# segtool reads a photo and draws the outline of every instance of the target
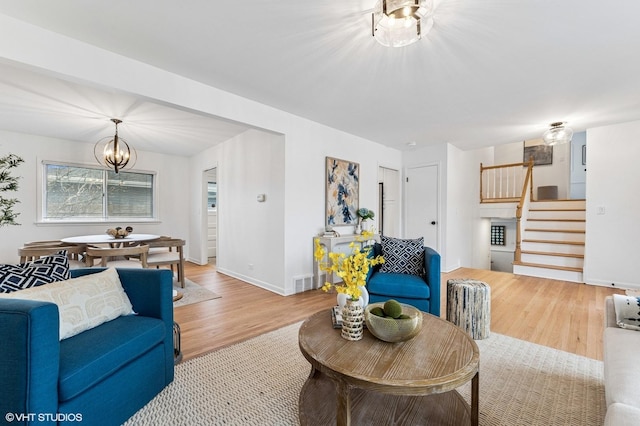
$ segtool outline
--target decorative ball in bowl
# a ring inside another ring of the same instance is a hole
[[[381,340],[392,343],[406,341],[416,336],[421,330],[423,318],[422,312],[413,306],[399,303],[394,300],[381,303],[370,303],[365,309],[364,315],[367,328],[374,336]]]
[[[132,231],[133,233],[133,228],[129,226],[125,227],[127,228],[123,228],[119,227],[107,229],[106,233],[114,238],[119,239],[124,238],[130,234]]]

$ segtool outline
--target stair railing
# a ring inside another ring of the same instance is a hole
[[[480,169],[480,203],[505,202],[516,202],[520,201],[521,195],[524,191],[524,187],[526,183],[526,177],[530,170],[531,165],[528,163],[516,163],[493,166],[484,166],[481,162]]]
[[[530,161],[527,166],[527,170],[522,189],[522,192],[516,208],[516,245],[514,255],[514,262],[521,262],[521,242],[523,229],[526,224],[529,210],[529,206],[532,199],[533,189],[533,161]]]

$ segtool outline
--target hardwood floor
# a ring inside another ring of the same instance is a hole
[[[499,272],[463,268],[442,275],[442,317],[446,317],[446,281],[451,278],[472,278],[487,282],[491,288],[491,331],[595,359],[602,360],[602,343],[604,299],[607,295],[624,292],[622,290],[554,280],[542,279]],[[335,304],[335,295],[316,290],[285,297],[218,273],[212,265],[200,266],[187,261],[184,272],[188,279],[219,294],[221,298],[175,308],[174,313],[176,322],[180,324],[182,337],[181,342],[184,361],[211,351],[305,319],[310,315],[320,310],[329,308]]]

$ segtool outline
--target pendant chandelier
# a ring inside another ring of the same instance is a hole
[[[433,0],[378,0],[374,8],[372,15],[372,35],[380,44],[390,47],[401,47],[414,43],[429,32],[433,26]]]
[[[567,143],[571,141],[573,134],[573,130],[565,125],[565,122],[555,122],[550,124],[550,128],[544,132],[543,136],[543,140],[546,145],[552,146],[558,144]]]
[[[112,137],[107,137],[100,140],[94,145],[94,155],[99,164],[109,169],[113,169],[117,173],[126,167],[130,168],[135,165],[137,158],[136,150],[130,147],[128,143],[118,135],[118,125],[123,121],[114,118],[110,120],[115,124],[115,135]]]

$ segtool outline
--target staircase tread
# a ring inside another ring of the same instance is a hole
[[[553,222],[586,222],[586,219],[571,219],[551,218],[528,218],[527,221],[532,221]]]
[[[541,243],[557,244],[578,245],[585,245],[585,243],[580,241],[565,241],[549,240],[527,239],[523,239],[522,242]]]
[[[585,230],[573,229],[550,229],[530,228],[526,228],[525,231],[528,232],[547,232],[568,233],[585,233]]]
[[[532,208],[528,210],[530,211],[539,212],[547,212],[551,211],[556,212],[573,212],[582,211],[586,212],[586,208],[574,209],[538,209]]]
[[[582,254],[570,253],[550,252],[534,251],[522,250],[521,253],[524,254],[539,255],[552,256],[565,257],[580,258],[584,259],[584,255]]]
[[[549,199],[547,200],[532,200],[532,203],[543,202],[584,202],[587,200],[585,199]]]
[[[583,273],[583,268],[552,265],[539,264],[519,261],[514,261],[513,263],[514,265],[540,268],[549,269],[562,270],[567,271],[578,272]]]
[[[486,203],[516,203],[520,201],[520,198],[510,197],[512,198],[486,198],[482,199],[481,204]]]

